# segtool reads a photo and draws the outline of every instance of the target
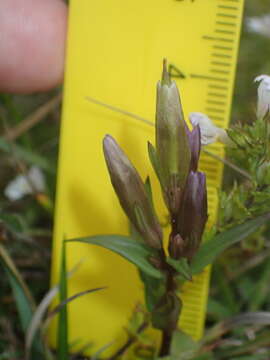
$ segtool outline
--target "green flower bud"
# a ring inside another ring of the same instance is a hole
[[[111,136],[107,135],[104,139],[103,144],[104,153],[112,184],[118,197],[120,204],[133,225],[143,238],[146,243],[153,248],[160,249],[162,246],[162,232],[161,227],[155,214],[151,203],[147,195],[144,184],[136,170],[117,143]]]
[[[156,129],[156,149],[158,161],[160,168],[160,175],[162,179],[164,197],[167,205],[171,213],[175,213],[179,207],[181,193],[185,185],[190,166],[191,156],[190,146],[182,109],[178,90],[175,82],[170,80],[165,61],[164,64],[162,80],[158,82],[157,87]]]

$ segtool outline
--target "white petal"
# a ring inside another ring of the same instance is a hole
[[[257,108],[257,117],[260,118],[264,118],[267,113],[269,112],[270,106],[270,76],[266,75],[261,75],[256,77],[254,81],[259,83],[257,93],[258,93]]]
[[[23,175],[19,175],[8,184],[4,191],[5,196],[10,200],[14,201],[18,200],[22,198],[26,195],[33,193],[34,190],[39,192],[43,192],[45,188],[45,184],[44,175],[38,167],[31,167],[27,175],[27,177]]]
[[[29,178],[33,184],[34,187],[36,191],[40,192],[44,192],[45,190],[45,181],[44,176],[40,168],[34,166],[32,167],[31,167],[28,173]]]
[[[189,117],[190,121],[193,126],[199,125],[201,134],[201,144],[203,145],[207,145],[215,142],[218,141],[229,144],[229,139],[227,134],[225,130],[214,125],[213,123],[208,116],[202,113],[198,112],[193,112],[188,115],[190,116]]]

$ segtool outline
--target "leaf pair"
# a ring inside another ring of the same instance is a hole
[[[249,220],[242,224],[233,227],[226,231],[217,235],[208,241],[202,244],[192,261],[190,266],[192,275],[200,273],[206,266],[210,264],[225,250],[232,245],[244,239],[270,220],[270,212],[257,218]],[[156,279],[162,279],[163,275],[161,270],[155,268],[149,261],[152,254],[152,249],[144,244],[136,241],[130,237],[121,235],[96,235],[98,236],[87,237],[69,240],[67,241],[74,241],[87,243],[100,246],[108,249],[118,254],[137,266],[139,270]],[[180,272],[186,273],[186,277],[190,276],[185,263],[180,263],[178,264],[170,258],[169,262],[177,269],[177,265]]]

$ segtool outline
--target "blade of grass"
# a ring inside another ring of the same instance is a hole
[[[21,276],[15,265],[5,248],[0,244],[0,261],[8,278],[16,303],[17,309],[19,316],[21,325],[24,332],[26,332],[34,312],[35,308],[35,304],[30,292],[27,286]],[[34,358],[38,356],[40,360],[44,354],[44,348],[40,334],[36,338],[33,344],[33,350],[32,354]]]
[[[26,339],[25,343],[26,353],[26,359],[28,359],[30,351],[35,335],[40,327],[43,319],[47,310],[53,299],[59,292],[59,283],[52,288],[48,291],[38,306],[32,317],[32,318],[26,333]],[[76,265],[74,267],[67,275],[68,278],[74,274],[77,270],[81,263],[81,261]]]
[[[58,325],[57,344],[57,360],[64,360],[68,359],[68,320],[67,305],[65,304],[59,311]],[[60,303],[66,301],[67,297],[67,292],[66,265],[66,244],[63,240],[62,246],[60,272],[59,297]]]

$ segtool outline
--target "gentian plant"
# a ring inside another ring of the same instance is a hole
[[[229,138],[225,131],[216,127],[209,122],[203,114],[192,113],[190,117],[192,125],[191,131],[184,119],[179,93],[175,82],[171,80],[167,71],[166,61],[164,61],[162,78],[157,85],[157,98],[155,132],[156,138],[156,145],[148,144],[149,157],[160,184],[162,195],[169,214],[170,230],[167,252],[164,246],[164,238],[161,225],[155,211],[152,198],[152,192],[149,178],[144,182],[133,165],[115,140],[110,135],[106,135],[103,142],[104,154],[111,181],[120,203],[131,225],[131,236],[115,235],[100,235],[72,240],[103,246],[119,254],[137,266],[144,285],[146,306],[150,316],[152,326],[162,331],[162,339],[159,356],[166,356],[170,354],[174,336],[178,331],[178,324],[181,313],[181,285],[186,281],[190,281],[193,275],[198,274],[222,252],[231,245],[242,240],[251,234],[269,219],[269,214],[264,214],[211,236],[208,241],[202,242],[203,236],[208,215],[207,210],[207,198],[206,175],[198,170],[198,166],[202,144],[212,137],[207,135],[207,130],[201,126],[201,121],[211,127],[213,138],[228,142]],[[202,127],[204,137],[202,142],[201,135]]]

